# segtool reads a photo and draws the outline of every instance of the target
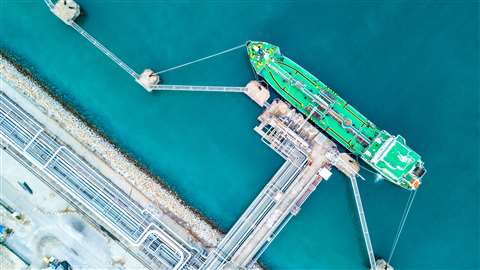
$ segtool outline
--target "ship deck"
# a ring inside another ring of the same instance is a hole
[[[281,54],[279,47],[263,42],[250,42],[247,48],[251,63],[256,72],[266,80],[276,91],[281,96],[303,114],[353,154],[359,156],[388,180],[407,189],[411,189],[414,179],[417,187],[422,174],[411,172],[417,170],[425,172],[420,156],[407,146],[404,139],[400,136],[394,137],[387,132],[379,129],[364,116],[327,86],[310,73],[290,59]]]
[[[278,87],[278,93],[305,114],[308,115],[314,110],[310,118],[313,121],[339,142],[352,153],[359,154],[363,152],[370,142],[377,134],[379,130],[354,108],[324,84],[287,57],[283,57],[277,59],[269,64],[269,67],[286,73],[284,77],[277,72],[273,72],[269,70],[265,72],[265,79],[271,82]],[[292,85],[285,77],[290,76],[296,81]],[[313,95],[321,97],[316,99]]]

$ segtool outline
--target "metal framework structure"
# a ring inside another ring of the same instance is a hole
[[[276,173],[273,177],[238,220],[223,239],[216,249],[210,252],[204,264],[201,269],[207,270],[218,269],[222,269],[226,263],[230,261],[238,250],[255,231],[261,222],[263,221],[267,214],[274,206],[277,202],[274,195],[285,190],[298,175],[301,169],[287,160]],[[274,239],[284,226],[280,226],[282,227],[269,239],[268,244],[264,246],[251,262],[251,264],[255,263],[266,248]]]
[[[305,167],[308,159],[308,143],[296,133],[315,115],[322,117],[333,113],[334,99],[322,91],[317,92],[319,96],[311,94],[304,83],[295,79],[273,65],[266,65],[288,84],[296,87],[312,100],[321,105],[322,109],[313,106],[306,119],[299,121],[292,119],[283,125],[274,119],[261,125],[261,140],[286,160],[282,166],[231,229],[216,249],[205,257],[203,253],[182,240],[145,209],[141,209],[138,205],[66,147],[57,142],[43,130],[40,125],[14,105],[4,95],[0,96],[0,136],[8,141],[11,145],[65,188],[74,196],[132,244],[140,247],[146,258],[156,265],[165,266],[169,269],[220,269],[228,263],[246,240],[251,236],[257,227],[276,203],[275,195],[288,189],[295,179]],[[148,90],[173,91],[246,92],[246,87],[175,85],[156,84],[146,87],[139,82],[140,75],[72,20],[69,25]],[[355,175],[350,178],[370,264],[373,270],[375,260],[365,215]],[[252,266],[290,219],[292,215],[284,216],[283,221],[246,267]],[[195,63],[242,47],[242,45],[194,61],[152,74],[159,74]],[[350,128],[361,135],[363,140],[370,143],[370,139],[366,137],[354,127]],[[52,0],[44,0],[51,11],[55,8]],[[340,160],[331,160],[333,164]],[[298,211],[292,208],[291,213]]]
[[[203,252],[185,241],[146,209],[139,205],[108,179],[88,164],[84,160],[46,132],[41,125],[5,95],[0,92],[0,137],[38,169],[60,186],[73,198],[89,210],[105,224],[109,225],[115,232],[126,240],[130,245],[138,247],[143,252],[143,259],[157,267],[171,269],[192,269],[192,265],[197,265],[201,264]]]
[[[244,87],[219,86],[206,86],[184,85],[168,85],[158,84],[154,86],[153,85],[152,90],[158,90],[179,91],[194,91],[199,92],[197,91],[219,92],[236,92],[241,93],[245,92],[246,88]]]
[[[139,78],[139,74],[137,73],[130,67],[118,57],[104,46],[86,31],[84,29],[74,22],[72,22],[70,26],[74,29],[92,44],[103,53],[130,75],[134,78],[137,79]]]
[[[362,231],[365,243],[367,250],[367,252],[371,269],[374,269],[375,265],[375,258],[373,248],[371,242],[370,236],[364,211],[362,202],[359,189],[357,183],[356,178],[354,175],[350,177],[355,200],[358,214],[362,229]]]
[[[69,25],[82,36],[104,54],[131,76],[138,82],[140,75],[136,72],[116,55],[108,49],[100,42],[92,36],[89,33],[76,23],[73,20]],[[242,93],[246,91],[245,87],[217,86],[206,86],[184,85],[173,85],[155,84],[148,90],[181,91],[197,91],[220,92],[235,92]],[[244,47],[244,44],[225,51],[200,59],[192,62],[192,63],[196,63],[200,60],[207,59],[232,50]],[[55,5],[51,0],[44,0],[49,9],[53,12]],[[166,70],[158,73],[162,73],[167,71],[171,69]],[[187,66],[185,65],[180,65],[179,67]]]
[[[235,265],[231,267],[252,267],[274,239],[289,221],[299,210],[301,205],[320,182],[315,173],[312,179],[305,176],[305,171],[309,164],[309,155],[311,145],[295,132],[300,130],[305,122],[302,117],[297,118],[298,114],[282,118],[282,122],[276,117],[260,120],[261,122],[255,129],[261,136],[263,142],[285,159],[284,163],[275,174],[230,230],[215,250],[210,253],[201,269],[221,269],[230,262],[235,261],[234,257],[242,252],[241,248],[248,245],[248,241],[255,242],[254,237],[256,230],[261,230],[260,226],[273,222],[271,231],[263,241],[259,241],[258,250],[251,253],[253,257],[245,256],[248,262],[243,265]],[[294,185],[302,183],[307,183],[302,189],[299,185],[292,189]],[[292,195],[287,201],[281,202],[287,194]],[[279,208],[280,203],[285,203],[286,207]]]

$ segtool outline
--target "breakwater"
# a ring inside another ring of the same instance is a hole
[[[215,246],[223,234],[210,222],[195,210],[187,205],[171,190],[161,183],[161,179],[150,174],[136,162],[123,153],[103,136],[85,122],[70,109],[57,100],[52,94],[25,69],[17,65],[5,55],[0,55],[0,77],[8,84],[13,87],[39,109],[81,144],[104,162],[114,171],[120,175],[149,199],[152,204],[151,210],[160,211],[159,215],[165,214],[181,225],[190,233],[193,238],[208,247]]]

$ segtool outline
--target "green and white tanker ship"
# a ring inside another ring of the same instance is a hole
[[[358,156],[388,180],[406,189],[417,189],[426,170],[419,154],[406,145],[405,139],[401,135],[393,136],[386,131],[378,128],[326,85],[293,61],[281,54],[280,50],[277,46],[264,42],[251,41],[246,45],[251,64],[257,74],[261,77],[282,97],[353,154]]]

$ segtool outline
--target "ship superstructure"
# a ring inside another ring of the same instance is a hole
[[[281,96],[285,99],[354,155],[359,157],[384,177],[390,181],[406,189],[416,189],[421,184],[421,179],[426,171],[423,165],[420,155],[407,146],[404,138],[399,135],[395,136],[379,128],[349,104],[330,88],[292,60],[281,54],[279,47],[265,42],[252,41],[247,43],[247,49],[250,60],[255,72],[259,75]]]

